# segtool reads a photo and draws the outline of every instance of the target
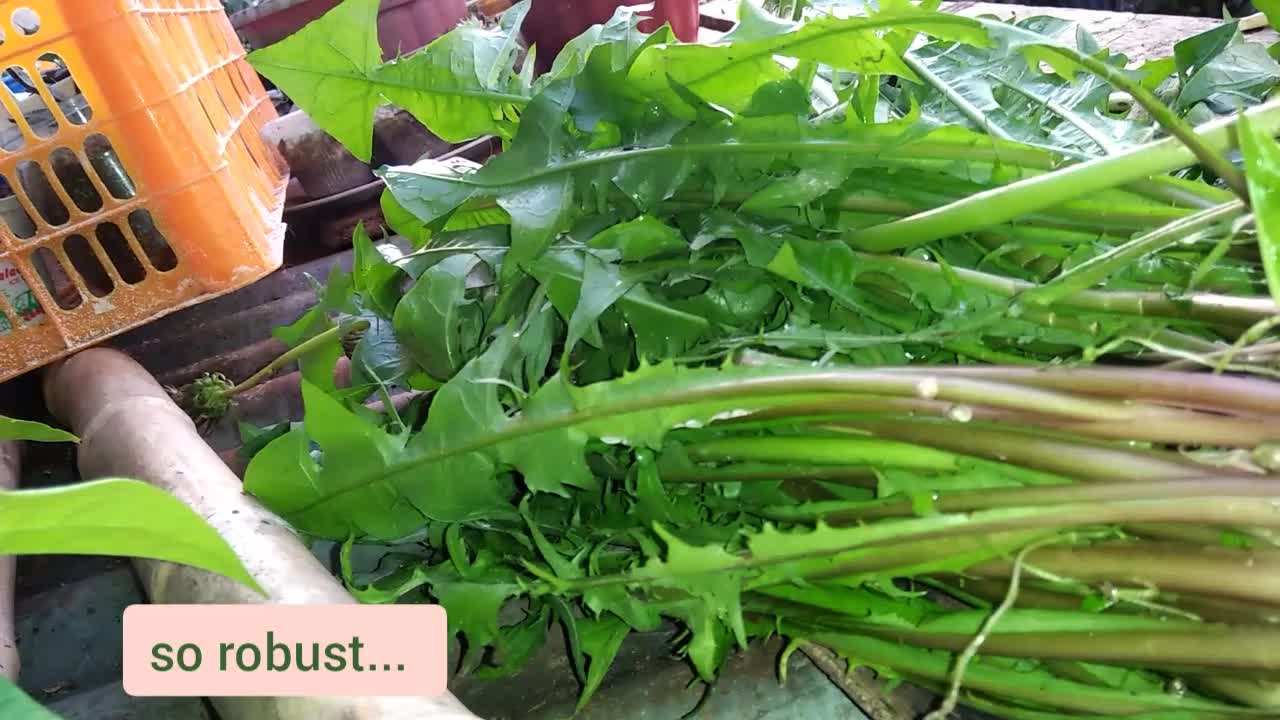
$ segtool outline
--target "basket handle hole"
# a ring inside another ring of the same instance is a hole
[[[18,239],[29,239],[36,235],[37,229],[30,215],[20,199],[15,193],[6,176],[0,175],[0,217],[8,229]]]
[[[70,218],[69,212],[39,164],[29,159],[18,164],[17,173],[23,190],[37,211],[46,222],[54,226],[64,225]]]
[[[15,30],[20,34],[26,36],[34,35],[41,29],[41,19],[39,14],[34,10],[26,6],[15,9],[11,16],[11,22]]]
[[[96,236],[99,243],[108,256],[123,281],[132,286],[142,281],[146,275],[146,269],[140,261],[129,241],[117,225],[113,223],[104,223],[96,228]]]
[[[118,200],[125,200],[136,196],[136,188],[126,168],[107,137],[101,134],[93,134],[86,139],[84,147],[90,163],[109,193]]]
[[[69,236],[64,243],[64,251],[79,275],[83,279],[88,290],[96,297],[104,297],[110,294],[115,288],[114,282],[98,256],[95,252],[86,238],[79,234]]]
[[[37,67],[42,79],[50,94],[58,104],[64,118],[73,125],[82,126],[88,123],[93,117],[93,110],[77,82],[69,66],[61,56],[55,53],[45,53],[38,58]]]
[[[49,158],[54,172],[66,193],[80,210],[86,212],[95,212],[103,208],[103,200],[97,188],[74,152],[64,147],[55,150]]]
[[[39,247],[31,254],[31,263],[40,277],[46,289],[61,310],[71,310],[81,305],[83,300],[79,290],[68,274],[56,255],[48,247]]]
[[[130,229],[138,243],[143,249],[153,268],[161,272],[166,272],[178,267],[178,258],[164,236],[156,226],[150,212],[143,209],[132,211],[128,217]]]

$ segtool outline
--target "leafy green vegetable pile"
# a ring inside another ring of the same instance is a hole
[[[1280,104],[1264,103],[1280,75],[1266,48],[1243,43],[1233,23],[1180,44],[1174,57],[1130,69],[1073,24],[1045,17],[1010,24],[951,15],[895,0],[868,14],[819,14],[791,23],[744,2],[738,26],[712,45],[679,45],[666,29],[647,36],[628,8],[569,43],[546,76],[513,65],[525,4],[510,9],[497,29],[466,24],[412,55],[383,64],[376,45],[375,0],[349,0],[305,30],[250,59],[356,155],[368,159],[374,107],[393,101],[451,142],[496,133],[506,149],[479,169],[432,162],[383,169],[386,218],[417,250],[389,258],[357,231],[354,272],[334,275],[317,307],[279,336],[294,345],[355,321],[369,324],[356,342],[331,341],[303,358],[305,421],[255,435],[246,488],[308,535],[344,541],[344,580],[362,601],[440,601],[465,642],[464,670],[495,679],[516,672],[560,623],[588,700],[628,634],[677,625],[676,645],[709,684],[732,649],[770,634],[825,645],[855,663],[947,693],[939,718],[956,700],[1009,719],[1120,716],[1159,720],[1274,716],[1280,704],[1279,446],[1280,386],[1275,383],[1280,286]],[[353,387],[334,387],[333,363],[350,356]],[[422,393],[400,413],[390,396],[406,389]],[[1117,92],[1137,102],[1130,112],[1113,111]]]

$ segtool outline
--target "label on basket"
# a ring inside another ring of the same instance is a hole
[[[45,312],[36,299],[34,294],[16,267],[8,261],[0,259],[0,291],[12,312],[21,322],[27,325],[41,324],[44,320]],[[6,315],[0,313],[0,336],[9,334],[12,329],[9,319]]]
[[[437,696],[446,692],[448,631],[445,609],[431,605],[131,605],[123,614],[123,685],[130,696],[278,697]]]

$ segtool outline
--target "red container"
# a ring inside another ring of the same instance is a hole
[[[543,72],[549,69],[556,56],[567,42],[592,26],[606,22],[619,6],[645,4],[646,0],[534,0],[521,30],[529,43],[537,46],[537,66]],[[699,25],[698,0],[652,0],[654,7],[649,19],[641,24],[641,29],[651,33],[665,23],[670,24],[677,38],[684,42],[696,42]]]
[[[378,15],[378,35],[384,58],[389,59],[412,52],[452,29],[466,17],[466,0],[382,0]],[[231,18],[232,24],[250,45],[259,48],[272,44],[295,32],[338,5],[341,0],[268,0],[255,7],[236,13]]]

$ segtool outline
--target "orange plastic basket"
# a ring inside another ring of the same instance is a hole
[[[0,381],[9,378],[142,323],[253,282],[281,265],[284,229],[281,217],[288,172],[279,154],[260,139],[259,129],[277,116],[257,76],[244,60],[244,51],[217,0],[0,0],[0,66],[5,82],[0,99],[0,176]]]

